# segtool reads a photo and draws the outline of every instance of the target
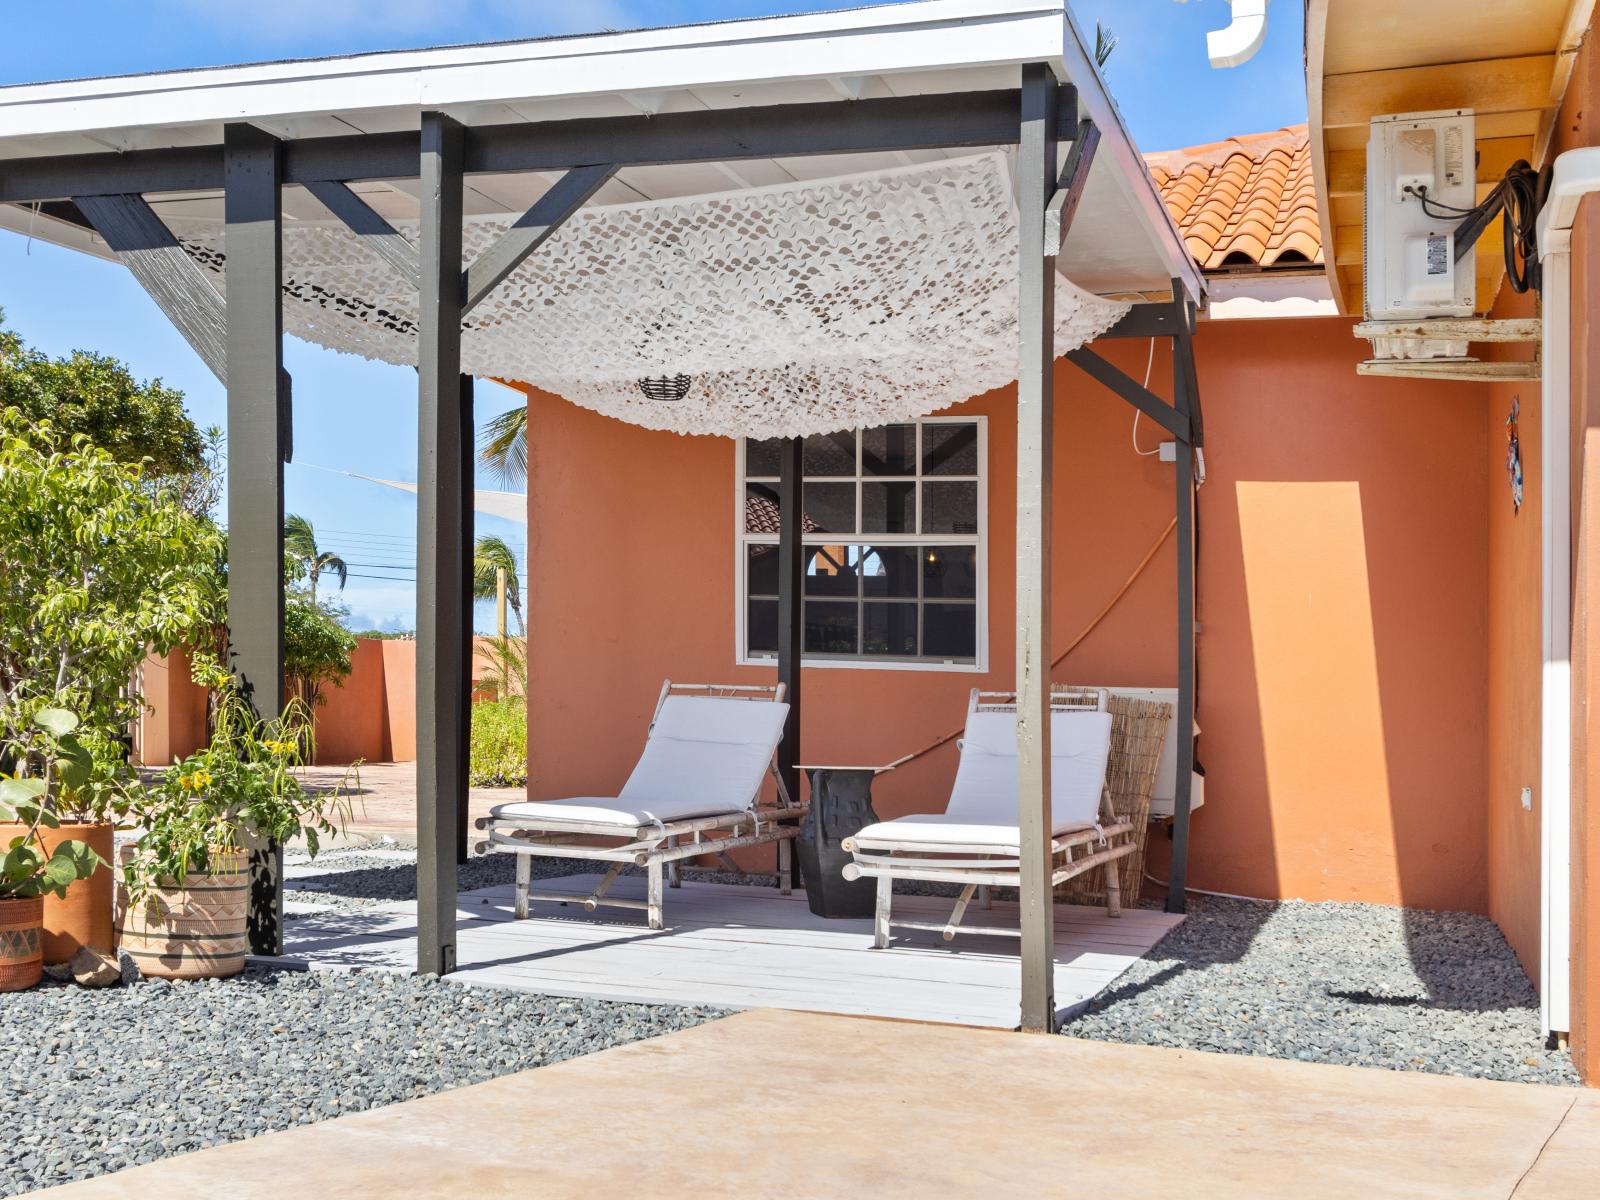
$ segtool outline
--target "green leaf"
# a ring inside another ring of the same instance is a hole
[[[44,862],[42,856],[31,846],[25,843],[15,845],[0,861],[0,883],[7,885],[15,885],[29,879],[37,873]]]
[[[94,768],[94,761],[92,753],[74,739],[65,739],[61,745],[61,757],[57,760],[56,768],[59,779],[66,788],[75,792],[84,787],[92,776]]]
[[[68,735],[79,726],[79,719],[75,714],[65,709],[52,707],[39,710],[33,718],[33,724],[59,738]]]
[[[47,786],[44,780],[35,778],[18,779],[10,778],[0,781],[0,801],[12,805],[24,804],[36,800],[45,794]]]

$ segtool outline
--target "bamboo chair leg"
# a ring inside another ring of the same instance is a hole
[[[978,896],[983,905],[986,910],[992,910],[993,904],[992,888],[987,885],[978,885]]]
[[[892,898],[892,878],[886,875],[878,877],[874,932],[874,948],[881,949],[889,947],[890,938],[890,921]]]
[[[1118,860],[1112,859],[1104,863],[1104,877],[1108,917],[1120,917],[1122,910]]]
[[[682,885],[681,868],[680,860],[673,860],[668,866],[668,886],[679,889]],[[675,848],[677,844],[677,837],[667,839],[667,848]]]
[[[602,878],[600,883],[584,902],[584,906],[587,911],[593,912],[598,909],[600,900],[609,890],[624,869],[625,864],[621,862],[614,862],[609,867]]]
[[[951,915],[942,935],[945,941],[952,941],[977,886],[974,884],[967,884],[963,888],[954,907]]]
[[[515,904],[514,915],[516,919],[526,919],[529,915],[529,895],[531,879],[531,869],[532,855],[519,853],[514,855],[515,861]]]
[[[664,930],[663,907],[663,864],[658,861],[652,861],[647,864],[647,909],[648,927],[652,930]]]
[[[777,884],[781,895],[790,895],[792,891],[791,884],[791,865],[792,845],[790,840],[786,838],[778,841],[777,846],[777,869],[778,875]]]

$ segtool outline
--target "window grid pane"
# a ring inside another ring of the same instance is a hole
[[[802,495],[812,494],[804,508],[806,557],[802,581],[803,654],[809,659],[946,663],[977,662],[979,600],[977,571],[981,528],[978,512],[982,472],[979,423],[930,421],[887,427],[882,438],[864,430],[806,439]],[[742,536],[746,657],[771,658],[775,653],[776,597],[766,590],[775,574],[754,547],[776,546],[775,505],[755,516],[747,499]],[[742,460],[747,481],[759,482],[753,471],[774,462],[777,439],[764,444],[745,443]],[[926,479],[936,481],[934,515],[928,512]],[[906,474],[868,473],[890,467],[911,466]],[[844,468],[853,457],[853,478]]]

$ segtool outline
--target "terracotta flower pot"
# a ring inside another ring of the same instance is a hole
[[[82,946],[110,954],[114,946],[112,923],[114,872],[109,865],[98,868],[91,877],[72,884],[65,897],[44,896],[43,935],[43,960],[46,965],[67,963]],[[62,824],[57,829],[39,828],[38,836],[47,857],[63,841],[83,841],[109,864],[113,857],[114,828],[109,823]],[[0,844],[9,844],[10,839],[21,834],[26,827],[14,825],[0,825]]]
[[[20,991],[33,987],[42,978],[41,928],[43,916],[42,897],[24,899],[0,899],[0,992]]]
[[[241,972],[248,952],[247,927],[249,888],[248,851],[212,849],[207,873],[189,873],[181,886],[157,887],[133,904],[120,878],[117,887],[117,942],[120,950],[129,954],[145,976],[174,979],[221,978]],[[137,852],[137,846],[127,844],[121,852],[123,862]]]

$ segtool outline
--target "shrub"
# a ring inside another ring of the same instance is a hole
[[[216,562],[220,555],[220,533],[210,521],[186,510],[174,489],[150,483],[142,464],[122,463],[79,433],[65,447],[49,425],[33,426],[20,411],[0,411],[0,720],[11,734],[27,728],[35,712],[46,706],[70,709],[82,719],[84,742],[98,747],[115,739],[139,710],[126,688],[147,648],[162,654],[186,637],[215,603]]]
[[[527,714],[525,700],[515,698],[472,705],[469,768],[470,783],[474,786],[521,786],[527,783]]]

